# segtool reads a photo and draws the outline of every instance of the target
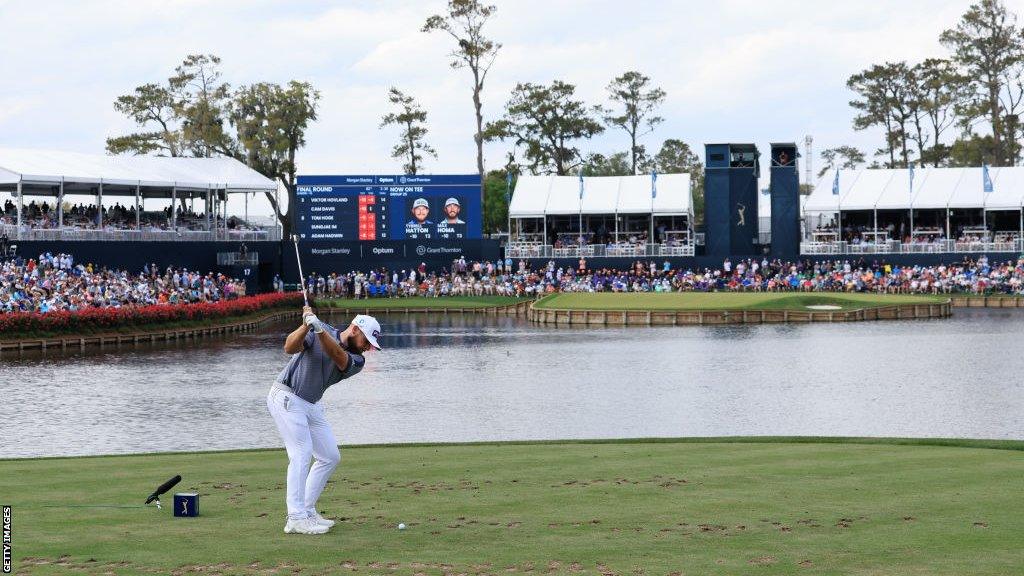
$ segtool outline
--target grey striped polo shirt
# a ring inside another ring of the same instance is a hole
[[[349,363],[344,371],[340,370],[324,349],[317,336],[311,328],[305,337],[302,351],[292,355],[287,365],[277,377],[277,382],[289,387],[294,394],[311,403],[319,402],[328,387],[342,380],[353,376],[362,370],[365,360],[362,355],[345,351],[349,356]],[[325,330],[337,340],[341,332],[336,328],[324,323]],[[341,343],[342,349],[346,345]]]

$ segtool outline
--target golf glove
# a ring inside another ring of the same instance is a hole
[[[304,319],[306,325],[314,330],[314,332],[318,334],[324,331],[323,327],[321,323],[315,314],[308,314]]]

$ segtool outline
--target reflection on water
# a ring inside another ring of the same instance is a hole
[[[439,315],[383,317],[385,351],[371,354],[362,375],[329,389],[323,402],[341,443],[734,435],[827,435],[1022,438],[1024,356],[1020,352],[1024,310],[958,309],[950,320],[837,324],[631,328],[556,328],[535,326],[515,318],[471,316],[450,319]],[[282,445],[264,404],[267,388],[287,360],[280,347],[292,324],[282,324],[251,334],[183,343],[130,345],[117,349],[15,354],[0,356],[0,422],[0,457],[221,449]]]

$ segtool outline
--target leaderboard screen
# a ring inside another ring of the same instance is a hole
[[[300,239],[309,240],[363,241],[414,240],[418,241],[476,239],[481,237],[480,175],[406,176],[299,176],[297,180],[297,197],[296,226]]]

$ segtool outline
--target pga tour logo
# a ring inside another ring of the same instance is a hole
[[[419,245],[416,249],[416,254],[420,256],[421,256],[425,255],[426,251],[427,251],[425,246],[423,245]]]

